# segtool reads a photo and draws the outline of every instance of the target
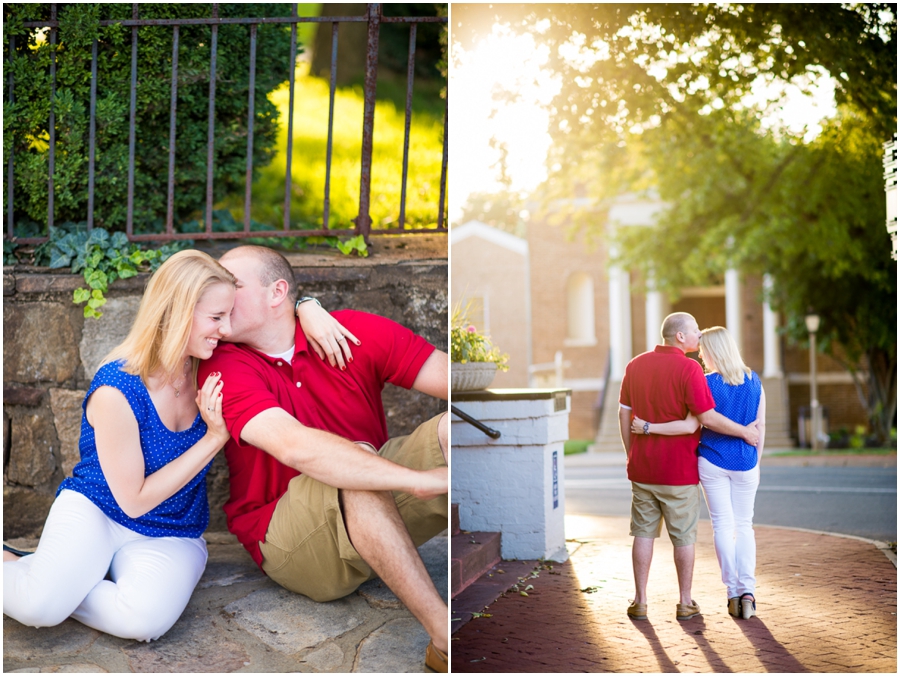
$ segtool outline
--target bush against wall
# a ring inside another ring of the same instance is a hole
[[[110,230],[125,229],[127,202],[132,29],[120,25],[100,26],[100,20],[131,19],[131,4],[59,4],[56,55],[54,222],[83,221],[87,212],[92,41],[98,39],[94,224]],[[50,20],[50,4],[4,3],[4,71],[12,76],[14,87],[13,101],[8,100],[8,81],[4,106],[4,156],[14,155],[14,216],[17,223],[46,224],[48,199],[50,80],[51,48],[48,29],[24,28],[22,22]],[[167,195],[173,30],[170,25],[138,28],[134,212],[135,230],[160,229],[167,210]],[[181,26],[179,39],[174,214],[176,223],[196,216],[205,208],[211,32],[210,26]],[[227,193],[242,189],[246,170],[250,43],[250,28],[245,25],[222,25],[218,27],[215,122],[214,200],[221,200]],[[259,26],[257,42],[253,163],[255,172],[272,160],[278,131],[277,110],[266,95],[289,77],[290,27],[276,24]],[[210,18],[210,4],[143,3],[139,5],[140,19]],[[288,16],[290,4],[219,4],[219,17]],[[7,207],[6,175],[4,171],[4,211]],[[10,37],[15,37],[14,53],[10,55]]]

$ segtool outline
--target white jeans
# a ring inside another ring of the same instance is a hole
[[[752,526],[755,496],[759,483],[759,462],[753,469],[745,471],[724,470],[701,457],[698,464],[701,483],[705,494],[713,528],[715,548],[722,575],[722,581],[726,585],[729,598],[749,593],[755,595],[755,576],[756,554],[755,536]]]
[[[173,626],[182,613],[205,568],[208,553],[203,538],[150,537],[139,534],[111,520],[84,495],[65,489],[52,504],[36,553],[3,564],[3,613],[23,624],[36,627],[57,625],[70,616],[91,627],[118,637],[146,641],[157,639]],[[112,580],[104,580],[108,571]]]

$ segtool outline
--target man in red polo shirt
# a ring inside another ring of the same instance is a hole
[[[631,534],[634,538],[632,554],[636,596],[626,612],[634,619],[647,620],[646,588],[653,552],[654,539],[660,535],[663,517],[673,546],[680,596],[676,609],[676,620],[687,620],[700,615],[700,608],[691,598],[695,540],[700,511],[700,495],[697,452],[700,439],[700,428],[691,434],[676,436],[649,435],[646,426],[642,435],[632,435],[632,418],[667,421],[682,420],[690,413],[697,417],[701,424],[721,433],[742,438],[755,447],[758,442],[758,431],[755,424],[745,427],[734,422],[716,412],[714,401],[699,363],[687,357],[687,353],[698,351],[701,332],[695,319],[688,313],[673,313],[665,318],[661,330],[664,344],[631,360],[627,366],[621,387],[619,418],[621,438],[627,455],[627,472],[632,484]]]
[[[361,341],[346,368],[334,368],[314,354],[294,315],[295,287],[291,267],[281,254],[262,247],[242,246],[227,252],[219,261],[237,277],[231,339],[235,344],[221,344],[210,359],[201,363],[200,379],[215,371],[222,372],[224,417],[232,438],[224,449],[230,472],[230,499],[224,507],[229,527],[268,576],[284,587],[322,602],[347,595],[376,573],[423,625],[433,640],[426,652],[426,665],[447,672],[448,610],[415,548],[447,527],[447,424],[446,413],[422,424],[409,436],[389,440],[381,396],[385,381],[447,399],[447,355],[395,322],[374,315],[346,310],[333,315]]]

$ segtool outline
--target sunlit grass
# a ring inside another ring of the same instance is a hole
[[[329,103],[329,84],[327,80],[307,75],[308,67],[302,63],[298,68],[295,85],[295,106],[293,126],[291,228],[322,228],[323,218]],[[360,171],[364,99],[361,87],[337,89],[335,96],[330,194],[329,229],[353,228],[359,209]],[[375,111],[370,212],[374,228],[396,227],[399,219],[404,131],[404,110],[398,110],[392,101],[377,101]],[[437,220],[442,154],[442,119],[429,112],[414,111],[411,125],[406,210],[406,227],[432,227]],[[287,83],[269,96],[282,114],[276,157],[260,174],[253,186],[251,218],[279,230],[283,224],[283,217],[289,97],[289,90]],[[220,205],[230,209],[238,221],[243,220],[243,195],[233,195]]]

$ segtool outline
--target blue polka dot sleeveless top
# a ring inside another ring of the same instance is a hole
[[[205,435],[208,427],[199,414],[190,429],[174,433],[163,424],[140,376],[125,373],[121,368],[123,362],[113,362],[102,365],[94,377],[82,405],[83,411],[79,448],[82,460],[74,468],[73,477],[64,480],[57,491],[57,495],[64,489],[76,491],[86,496],[112,520],[138,533],[152,537],[200,537],[208,525],[209,513],[205,479],[212,461],[181,490],[141,517],[133,519],[125,514],[114,499],[100,466],[93,429],[86,418],[87,402],[92,393],[101,386],[111,386],[124,394],[138,422],[141,446],[145,464],[145,477],[155,472],[185,452]]]
[[[715,410],[731,420],[743,425],[748,425],[756,419],[761,395],[761,382],[755,371],[746,377],[743,384],[737,386],[726,384],[719,373],[708,374],[706,378],[716,405]],[[702,431],[698,453],[714,465],[727,470],[746,471],[756,467],[758,456],[757,449],[739,438],[721,434],[704,427]]]

